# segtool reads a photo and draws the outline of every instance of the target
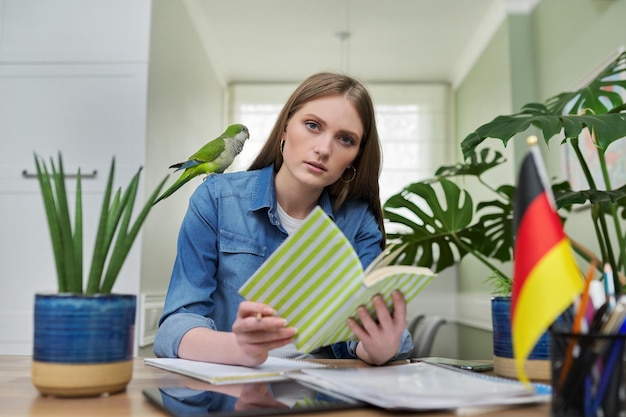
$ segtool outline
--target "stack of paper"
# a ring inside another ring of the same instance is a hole
[[[458,409],[476,407],[507,405],[549,401],[551,397],[551,391],[549,385],[534,385],[529,387],[517,381],[474,373],[445,366],[420,362],[406,365],[360,368],[322,369],[305,369],[289,376],[300,382],[330,392],[337,392],[354,399],[387,409],[416,410]]]

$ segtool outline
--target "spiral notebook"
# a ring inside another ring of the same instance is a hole
[[[326,367],[327,365],[293,359],[271,356],[262,364],[254,367],[203,362],[177,358],[145,358],[144,362],[149,365],[217,385],[286,380],[288,373],[305,369]]]

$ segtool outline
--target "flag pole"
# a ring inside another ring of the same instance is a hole
[[[540,148],[538,145],[538,139],[536,135],[532,135],[527,138],[527,144],[536,161],[542,161],[536,164],[536,169],[539,176],[542,184],[552,208],[552,209],[556,211],[556,203],[552,191],[548,177],[547,172],[543,163],[542,164],[543,159]]]

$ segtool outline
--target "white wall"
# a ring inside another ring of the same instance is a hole
[[[152,190],[165,175],[173,171],[167,168],[174,163],[185,160],[205,143],[217,136],[224,130],[224,89],[198,38],[187,10],[181,1],[154,0],[152,8],[147,112],[146,173],[146,190]],[[151,212],[143,229],[142,240],[141,285],[140,292],[145,295],[164,295],[167,289],[175,256],[178,230],[187,207],[188,198],[202,179],[198,178],[189,182],[170,197],[158,203]],[[165,187],[170,185],[181,173],[171,174]],[[140,305],[139,326],[144,318],[143,311]],[[151,353],[148,348],[142,354],[147,355]],[[147,327],[154,326],[154,319]]]
[[[168,0],[153,0],[147,111],[146,190],[150,190],[166,175],[173,172],[168,167],[174,163],[185,160],[205,143],[221,134],[224,129],[224,90],[194,31],[188,14],[182,3]],[[175,254],[178,230],[187,206],[189,196],[202,179],[188,183],[169,198],[161,201],[153,209],[147,221],[143,232],[142,291],[147,292],[166,291]],[[171,174],[166,186],[170,185],[181,173]]]
[[[97,179],[84,181],[86,213],[99,211],[99,195],[93,193],[102,190],[111,157],[116,156],[118,181],[121,186],[143,165],[144,192],[149,192],[169,171],[167,166],[185,158],[224,129],[224,90],[196,36],[187,11],[182,3],[165,0],[97,0],[86,2],[79,0],[0,0],[0,197],[4,211],[1,220],[3,248],[3,282],[10,283],[0,295],[0,354],[31,354],[33,297],[36,291],[57,291],[52,255],[41,199],[36,180],[22,178],[22,170],[34,171],[33,151],[51,157],[62,151],[67,170],[99,171]],[[195,182],[154,208],[126,262],[114,291],[134,293],[165,293],[174,256],[177,231]],[[93,240],[92,228],[86,225],[85,242]],[[86,257],[92,247],[87,243]],[[140,308],[138,320],[144,319]]]

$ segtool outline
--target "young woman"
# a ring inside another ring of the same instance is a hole
[[[380,146],[371,98],[363,85],[349,76],[331,73],[319,73],[308,78],[293,93],[283,108],[265,145],[248,171],[209,176],[194,192],[180,230],[177,255],[159,329],[155,338],[154,351],[157,356],[176,357],[204,361],[252,366],[262,363],[269,354],[297,355],[291,341],[297,330],[291,327],[267,305],[243,300],[237,290],[318,204],[331,217],[351,242],[365,268],[386,246],[378,182],[381,160]],[[359,358],[371,364],[380,364],[409,355],[413,345],[406,327],[406,304],[401,294],[397,291],[393,296],[393,310],[388,310],[381,297],[374,297],[377,321],[362,308],[355,312],[362,324],[350,318],[346,323],[360,340],[334,344],[327,349],[336,358]],[[268,316],[258,320],[257,313]]]

